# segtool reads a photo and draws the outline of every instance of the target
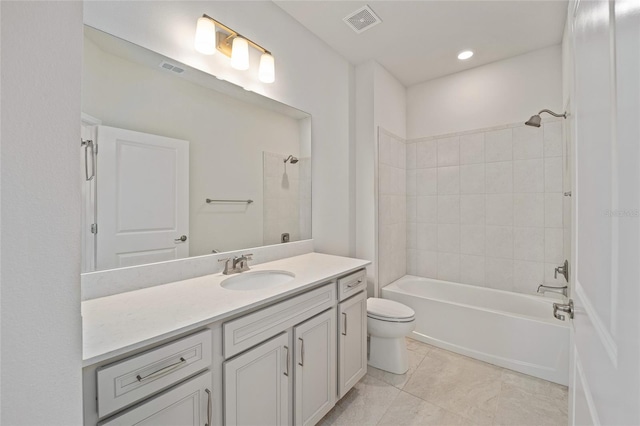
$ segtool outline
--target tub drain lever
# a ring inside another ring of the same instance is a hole
[[[565,321],[565,315],[559,314],[558,311],[569,314],[569,318],[572,319],[574,318],[574,305],[572,300],[570,299],[568,303],[566,304],[553,303],[553,313],[554,317],[560,320]]]

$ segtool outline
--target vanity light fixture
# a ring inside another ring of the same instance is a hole
[[[205,13],[197,22],[196,32],[194,46],[197,51],[204,54],[209,55],[213,54],[217,50],[231,58],[231,65],[234,69],[245,70],[249,69],[249,46],[250,46],[262,52],[259,68],[259,80],[264,83],[273,83],[275,80],[275,61],[273,55],[267,50],[261,46],[207,15]]]

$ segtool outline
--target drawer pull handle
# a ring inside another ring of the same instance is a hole
[[[299,366],[303,367],[304,365],[304,340],[301,338],[299,338],[299,339],[301,343],[301,352],[300,350],[301,356],[301,360],[300,358]]]
[[[206,392],[208,396],[207,409],[207,422],[204,426],[212,426],[211,417],[212,419],[212,393],[209,389],[205,389],[205,393]]]
[[[363,278],[359,279],[354,283],[348,284],[347,287],[350,288],[351,288],[360,284],[363,282]]]
[[[148,375],[143,377],[139,375],[135,376],[140,383],[141,382],[157,378],[161,376],[165,375],[178,368],[179,368],[187,362],[182,356],[179,361],[175,363],[154,372]]]
[[[346,336],[347,334],[347,314],[348,313],[344,312],[342,314],[344,318],[344,330],[342,334],[342,335]]]

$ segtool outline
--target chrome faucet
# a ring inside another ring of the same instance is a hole
[[[555,286],[549,286],[542,284],[538,286],[537,291],[538,293],[542,293],[543,294],[548,291],[557,293],[562,294],[566,297],[567,295],[568,287],[567,285],[559,287]]]
[[[244,254],[240,256],[236,256],[232,258],[219,259],[218,262],[225,262],[225,266],[222,274],[227,275],[249,271],[248,261],[252,259],[253,254]]]

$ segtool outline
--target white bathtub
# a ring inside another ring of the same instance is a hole
[[[411,337],[429,344],[500,366],[564,385],[568,385],[569,359],[569,323],[554,319],[552,312],[552,299],[412,276],[407,275],[383,288],[381,297],[397,301],[411,307],[416,313],[416,327]]]

